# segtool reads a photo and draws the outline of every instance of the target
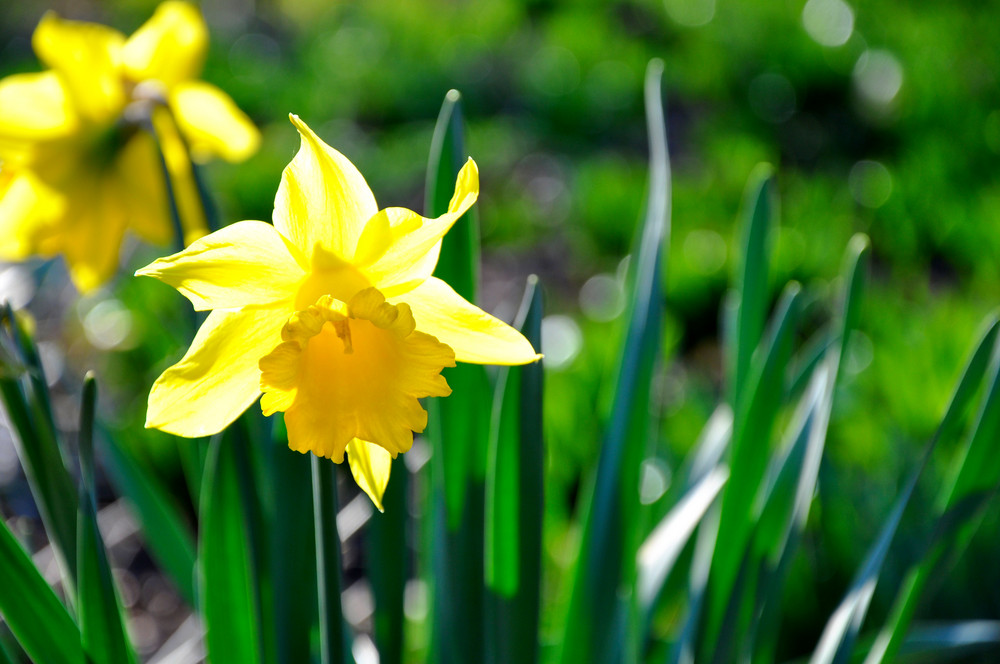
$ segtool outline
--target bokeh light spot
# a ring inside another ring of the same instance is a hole
[[[133,319],[131,313],[122,303],[115,299],[107,299],[98,303],[89,310],[83,319],[84,331],[88,341],[95,347],[102,350],[125,349],[129,342],[133,328]]]
[[[645,505],[652,504],[661,498],[669,487],[671,476],[670,470],[664,462],[657,458],[649,458],[642,461],[640,468],[640,502]]]
[[[854,13],[851,7],[842,0],[809,0],[803,8],[802,17],[803,26],[808,34],[818,43],[824,46],[833,47],[840,46],[846,43],[853,33],[854,25]]]
[[[578,324],[568,316],[556,314],[544,317],[541,325],[542,351],[545,357],[545,365],[549,368],[558,370],[567,367],[578,355],[582,347],[583,337]]]
[[[668,14],[673,21],[680,25],[688,27],[697,27],[707,24],[714,18],[716,7],[716,0],[665,0],[665,7]]]
[[[896,57],[891,53],[885,50],[869,49],[860,56],[853,71],[853,80],[855,88],[862,100],[876,107],[884,107],[891,103],[899,92],[903,82],[903,71],[902,66]]]
[[[727,247],[724,238],[714,230],[704,229],[696,229],[687,234],[683,244],[684,256],[689,265],[701,274],[709,275],[715,273],[724,266],[727,256]]]
[[[891,195],[893,186],[892,177],[888,169],[879,162],[871,160],[861,160],[852,167],[848,178],[850,190],[856,202],[866,207],[874,209],[883,205]]]
[[[581,288],[579,294],[579,303],[582,311],[587,318],[599,322],[604,322],[612,320],[619,316],[623,311],[625,306],[625,296],[621,283],[613,275],[605,274],[599,274],[587,280]]]

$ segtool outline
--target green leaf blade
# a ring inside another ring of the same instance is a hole
[[[565,664],[606,661],[636,646],[625,642],[625,629],[634,609],[630,595],[639,544],[640,508],[638,490],[639,470],[650,436],[649,402],[652,378],[659,356],[663,315],[661,261],[669,234],[670,204],[670,172],[661,86],[664,63],[654,59],[647,68],[645,93],[650,152],[650,180],[645,218],[639,236],[634,280],[624,343],[621,351],[614,400],[592,487],[584,504],[583,531],[559,658]]]
[[[200,608],[206,627],[206,647],[210,661],[216,664],[253,664],[261,661],[260,637],[251,553],[252,541],[247,527],[240,489],[236,446],[238,442],[230,430],[212,438],[205,470],[205,478],[201,494],[198,559]]]
[[[80,422],[79,451],[81,469],[80,512],[78,519],[77,555],[78,565],[77,599],[83,646],[91,660],[111,664],[130,664],[135,661],[135,654],[127,637],[122,607],[97,522],[95,488],[93,432],[97,390],[93,375],[88,373],[84,380]]]
[[[12,633],[26,653],[35,661],[56,664],[83,664],[84,656],[79,629],[69,613],[35,567],[30,557],[5,524],[0,519],[0,578],[4,579],[4,588],[0,595],[0,611]]]
[[[489,430],[489,404],[493,395],[484,367],[463,363],[442,372],[453,392],[447,399],[429,399],[427,437],[432,450],[430,467],[431,481],[430,565],[434,600],[431,645],[433,660],[460,664],[485,658],[484,518],[487,445]],[[446,96],[435,127],[428,164],[426,206],[426,216],[437,217],[447,211],[457,176],[466,159],[460,94],[453,89]],[[454,224],[443,240],[435,276],[447,282],[465,299],[475,304],[478,292],[480,254],[478,221],[474,206]]]
[[[541,591],[542,517],[544,510],[544,455],[542,429],[543,368],[540,362],[520,367],[504,367],[497,382],[487,487],[486,576],[490,605],[488,650],[496,664],[532,664],[538,661],[538,633]],[[541,346],[542,296],[536,277],[530,277],[515,324],[536,349]]]

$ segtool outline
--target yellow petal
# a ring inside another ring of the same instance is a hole
[[[470,157],[457,176],[455,191],[447,213],[435,219],[426,219],[414,212],[401,208],[389,208],[380,212],[368,222],[359,241],[355,261],[373,284],[390,292],[411,288],[432,274],[438,260],[441,239],[455,223],[477,200],[479,189],[478,167]],[[396,285],[403,285],[402,289],[391,289]]]
[[[384,512],[382,500],[390,476],[392,457],[385,449],[379,446],[357,438],[353,438],[347,447],[347,453],[352,474],[357,484],[371,499],[380,512]]]
[[[51,72],[12,75],[0,81],[0,142],[16,141],[31,142],[54,140],[71,134],[76,130],[78,123],[66,89],[58,75]]]
[[[206,436],[219,432],[238,417],[259,395],[260,372],[258,361],[280,342],[280,328],[288,312],[275,308],[214,310],[202,325],[185,356],[161,375],[154,384],[149,396],[146,426],[186,437]]]
[[[363,177],[348,159],[319,139],[311,129],[295,115],[290,115],[291,120],[301,135],[301,147],[292,161],[284,170],[275,201],[273,221],[279,232],[291,240],[305,255],[312,256],[316,245],[345,259],[351,259],[364,225],[378,211],[374,197]]]
[[[284,410],[290,448],[342,462],[347,446],[355,437],[383,447],[392,457],[411,448],[413,431],[423,431],[428,417],[417,399],[450,394],[450,389],[440,373],[444,366],[455,366],[452,350],[427,334],[415,331],[412,315],[407,304],[389,305],[374,288],[356,295],[348,305],[328,297],[291,317],[282,332],[283,343],[260,361],[262,391],[276,395],[261,405],[267,409]]]
[[[179,82],[198,77],[203,66],[208,43],[208,30],[198,9],[189,3],[169,1],[160,4],[153,16],[134,33],[125,43],[122,54],[125,71],[133,81],[138,82],[152,79],[160,81],[169,88]]]
[[[44,240],[55,232],[55,222],[62,216],[65,205],[63,197],[45,186],[30,171],[18,172],[0,170],[0,258],[7,260],[23,260],[39,252]]]
[[[125,204],[120,196],[121,184],[114,176],[87,177],[83,174],[72,182],[66,194],[68,205],[65,217],[66,221],[58,239],[72,280],[81,293],[88,293],[110,280],[117,271],[120,247],[124,234],[127,216]]]
[[[52,69],[62,78],[80,113],[89,120],[102,123],[111,120],[123,109],[126,99],[120,72],[121,52],[125,39],[122,34],[106,26],[92,23],[63,20],[50,11],[42,18],[33,35],[33,47],[40,60]]]
[[[458,361],[483,364],[518,365],[532,362],[541,358],[523,335],[512,327],[483,311],[460,296],[444,282],[431,276],[419,286],[400,296],[390,298],[390,302],[406,302],[411,306],[418,330],[434,336],[440,341],[453,348]]]
[[[260,140],[260,134],[252,122],[235,104],[231,98],[215,86],[199,81],[192,81],[179,84],[171,91],[170,100],[179,128],[188,141],[195,161],[204,162],[215,155],[232,162],[245,160],[257,150]]]
[[[119,153],[114,167],[123,188],[117,194],[122,197],[127,209],[129,227],[145,241],[162,246],[171,243],[175,230],[169,216],[163,172],[157,147],[153,138],[148,132],[139,132],[131,137]]]
[[[200,194],[186,146],[170,113],[165,108],[157,108],[153,114],[153,122],[160,148],[169,173],[175,201],[178,209],[184,233],[184,244],[187,245],[207,233],[207,224]]]
[[[157,260],[136,272],[136,276],[152,276],[174,287],[189,299],[197,310],[240,307],[250,305],[267,305],[287,301],[289,310],[298,284],[304,276],[304,272],[290,253],[285,241],[271,225],[258,221],[241,221],[221,229],[194,242],[182,252]]]

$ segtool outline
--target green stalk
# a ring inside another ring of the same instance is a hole
[[[433,583],[432,660],[446,664],[461,664],[484,661],[484,535],[485,483],[489,416],[488,407],[492,394],[483,366],[463,363],[442,372],[453,392],[447,399],[432,399],[427,401],[428,419],[427,435],[432,451],[430,467],[431,475],[431,576]],[[427,179],[426,215],[434,218],[447,211],[457,175],[466,159],[463,144],[463,127],[459,93],[453,90],[448,93],[441,109],[432,142]],[[474,208],[460,218],[443,239],[435,275],[449,283],[466,300],[476,302],[479,272],[479,236],[478,223]]]
[[[338,508],[336,477],[336,464],[311,454],[313,493],[314,524],[316,535],[317,580],[318,587],[321,664],[341,664],[348,661],[349,644],[346,642],[341,600],[341,551],[336,519]]]

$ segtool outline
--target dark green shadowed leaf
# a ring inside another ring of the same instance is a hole
[[[653,607],[682,551],[727,481],[729,472],[724,466],[718,466],[703,477],[684,496],[653,530],[638,551],[638,575],[636,585],[645,625],[648,623]]]
[[[709,611],[704,643],[713,651],[729,607],[739,571],[744,561],[746,547],[750,540],[753,524],[752,514],[772,450],[770,441],[775,420],[784,399],[787,366],[799,317],[801,288],[793,282],[787,286],[773,317],[769,334],[759,353],[755,356],[739,408],[735,413],[730,461],[731,475],[722,497],[718,539],[712,561],[712,570],[708,600]],[[732,645],[731,640],[720,645]],[[748,617],[741,614],[740,621]]]
[[[79,433],[79,453],[81,472],[80,509],[78,524],[78,584],[77,588],[78,614],[85,651],[92,661],[110,664],[128,664],[135,661],[135,655],[126,635],[121,604],[114,582],[107,556],[97,523],[94,468],[94,417],[97,389],[93,375],[88,373],[84,380]]]
[[[283,417],[276,416],[272,418],[273,425],[269,469],[274,489],[271,545],[271,566],[274,583],[274,613],[277,657],[279,662],[308,662],[311,656],[310,635],[317,618],[316,550],[312,496],[310,455],[298,453],[288,448]]]
[[[180,509],[174,504],[170,495],[155,476],[147,471],[131,454],[105,431],[104,441],[105,465],[117,490],[128,502],[135,511],[142,528],[144,538],[152,556],[171,579],[181,596],[191,605],[195,604],[194,578],[196,557],[194,539],[182,516]]]
[[[379,664],[401,664],[403,660],[405,615],[404,610],[404,595],[410,561],[408,541],[410,522],[407,501],[410,489],[410,477],[403,456],[401,455],[392,461],[391,478],[383,497],[384,512],[374,514],[367,527],[368,556],[368,574],[371,582],[374,599],[374,634],[379,653]]]
[[[446,664],[484,660],[484,493],[491,389],[483,366],[460,363],[455,368],[447,368],[442,372],[453,392],[448,398],[427,400],[428,420],[427,437],[431,447],[430,567],[433,586],[432,660]],[[448,92],[439,115],[432,142],[428,168],[425,213],[434,218],[447,211],[458,173],[468,158],[464,150],[460,95],[455,90]],[[475,206],[456,222],[443,239],[435,276],[447,282],[466,300],[476,303],[479,272],[479,232]]]
[[[489,599],[488,641],[490,661],[499,664],[532,664],[538,660],[538,639],[542,536],[544,451],[542,433],[543,368],[541,362],[521,367],[503,367],[498,377],[495,400],[487,485],[486,576]],[[536,349],[541,343],[542,299],[537,277],[531,276],[514,324]]]
[[[78,498],[76,486],[69,472],[54,422],[47,385],[35,343],[23,322],[14,314],[9,305],[5,305],[0,322],[0,334],[3,346],[27,369],[17,377],[0,371],[0,392],[12,425],[16,448],[51,543],[68,578],[65,587],[72,600],[76,587],[76,546]]]
[[[808,389],[802,398],[786,435],[787,444],[772,469],[759,512],[753,554],[762,557],[763,574],[759,581],[752,631],[743,647],[762,661],[773,660],[778,637],[781,602],[785,580],[803,534],[815,491],[837,384],[848,344],[859,319],[867,277],[870,242],[866,236],[858,234],[851,239],[845,255],[839,313],[833,321],[839,337],[839,343],[822,344],[827,348],[823,360],[813,371]]]
[[[584,511],[582,536],[559,659],[564,664],[613,661],[635,645],[625,642],[626,621],[633,610],[631,592],[639,543],[640,509],[638,487],[639,467],[647,451],[650,434],[650,398],[651,382],[660,351],[663,312],[661,262],[669,232],[670,199],[670,176],[661,88],[663,61],[655,60],[647,67],[645,93],[650,152],[650,176],[646,214],[638,242],[625,337],[619,361],[614,400],[592,487],[582,503]]]
[[[214,664],[253,664],[261,660],[259,627],[251,552],[252,540],[247,528],[245,508],[241,493],[236,445],[241,443],[230,428],[212,438],[205,470],[205,478],[201,494],[198,561],[199,581],[199,602],[206,629],[205,641],[209,659]]]
[[[994,316],[987,322],[985,330],[965,369],[931,445],[957,435],[967,412],[986,379],[987,385],[986,393],[962,453],[957,460],[952,483],[943,485],[939,494],[936,533],[928,554],[910,569],[898,592],[890,615],[865,660],[865,664],[878,664],[894,660],[901,648],[921,594],[941,561],[948,554],[959,555],[981,520],[984,501],[982,494],[991,495],[1000,475],[995,458],[991,460],[985,450],[992,450],[1000,432],[1000,367],[997,356],[1000,321]],[[970,462],[979,467],[969,467]]]
[[[36,662],[50,664],[83,664],[84,660],[80,631],[70,615],[34,565],[31,559],[4,522],[0,519],[0,577],[3,581],[3,589],[0,593],[0,612],[20,646]]]
[[[739,411],[738,403],[744,393],[753,355],[761,341],[769,303],[768,288],[770,255],[769,244],[771,229],[777,216],[774,192],[773,171],[769,165],[760,164],[750,177],[744,197],[742,232],[742,249],[736,287],[738,299],[731,345],[729,349],[730,361],[729,383],[730,400],[735,412]]]
[[[346,641],[341,599],[342,588],[341,575],[341,545],[337,528],[338,504],[336,478],[336,465],[330,460],[310,455],[312,470],[313,504],[315,524],[317,569],[319,630],[320,636],[321,664],[342,664],[348,661],[349,645]]]
[[[965,657],[976,653],[987,652],[1000,652],[1000,621],[970,620],[951,623],[919,625],[904,640],[900,653],[900,660],[906,662],[920,662],[937,663]]]

